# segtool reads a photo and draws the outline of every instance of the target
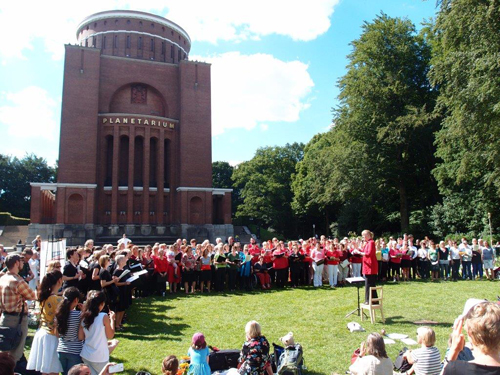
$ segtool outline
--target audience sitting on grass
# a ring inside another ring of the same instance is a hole
[[[436,338],[434,330],[432,328],[423,326],[417,329],[417,342],[421,347],[414,350],[408,350],[404,355],[409,364],[413,365],[411,369],[406,374],[425,375],[439,375],[442,368],[440,352],[435,346]]]
[[[359,351],[359,355],[354,363],[350,367],[349,369],[352,375],[366,375],[370,374],[383,375],[393,375],[393,364],[386,352],[385,344],[382,336],[377,333],[371,333],[367,338],[365,342],[362,342]]]

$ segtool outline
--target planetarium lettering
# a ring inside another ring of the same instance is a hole
[[[173,129],[175,128],[175,123],[170,121],[166,121],[159,119],[136,118],[116,117],[102,117],[102,124],[120,124],[145,125],[154,126]]]

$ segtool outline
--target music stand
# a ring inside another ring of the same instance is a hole
[[[350,312],[345,316],[345,318],[349,317],[351,315],[356,314],[361,317],[361,312],[359,298],[360,293],[359,292],[361,286],[362,281],[364,284],[365,280],[363,277],[352,277],[350,278],[346,278],[346,281],[350,283],[350,284],[354,284],[357,288],[357,308]]]

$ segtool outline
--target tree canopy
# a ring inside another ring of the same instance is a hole
[[[30,182],[55,182],[56,178],[56,173],[55,168],[49,166],[46,160],[33,154],[27,154],[23,159],[0,154],[0,211],[9,212],[15,216],[26,218],[30,217],[30,199],[31,191]]]

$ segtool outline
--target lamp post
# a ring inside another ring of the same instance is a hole
[[[312,225],[313,229],[313,237],[316,238],[315,231],[315,224]]]
[[[491,217],[491,213],[489,211],[488,214],[489,225],[490,233],[490,245],[493,249],[492,233]]]

